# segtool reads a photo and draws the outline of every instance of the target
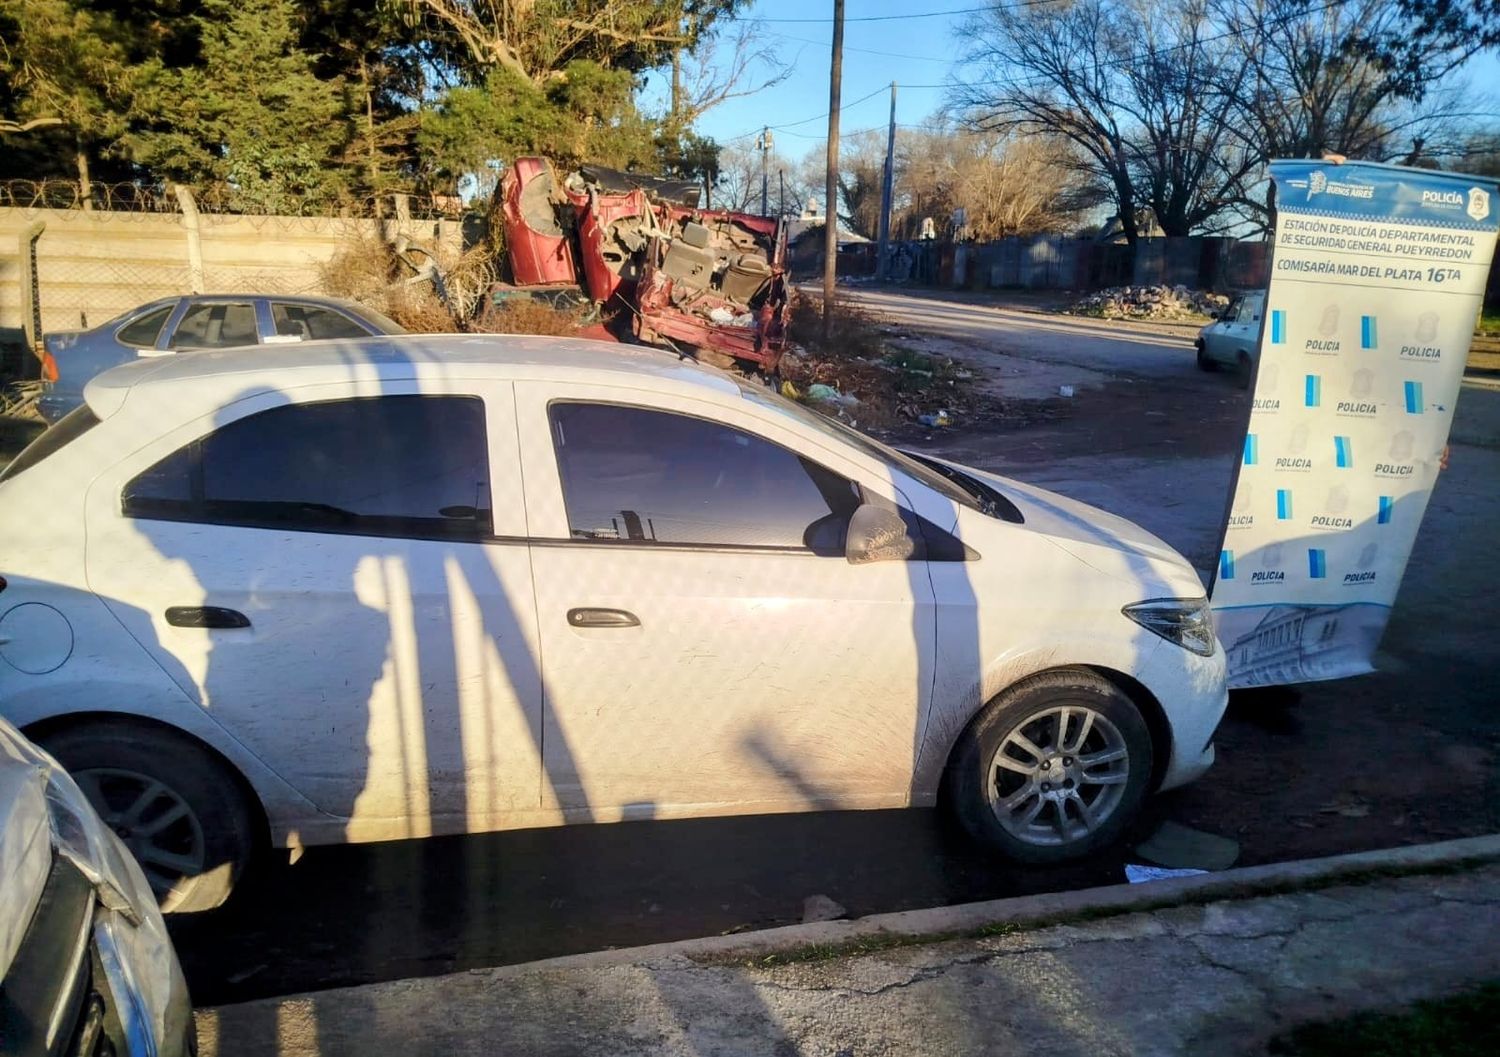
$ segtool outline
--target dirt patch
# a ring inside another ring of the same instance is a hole
[[[822,328],[822,301],[799,292],[794,295],[793,311],[795,348],[785,355],[780,365],[784,393],[861,427],[886,434],[949,428],[959,423],[1006,417],[1011,409],[980,385],[978,373],[954,358],[926,348],[921,340],[878,315],[846,301],[835,301],[831,331],[825,338]]]

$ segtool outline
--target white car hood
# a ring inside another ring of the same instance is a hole
[[[1176,549],[1129,520],[1050,491],[987,472],[961,466],[962,470],[984,481],[1012,501],[1023,516],[1025,528],[1042,535],[1075,558],[1117,579],[1141,583],[1144,589],[1165,592],[1177,597],[1203,597],[1206,592],[1196,570]],[[1106,563],[1099,559],[1108,554],[1118,555],[1122,560]]]

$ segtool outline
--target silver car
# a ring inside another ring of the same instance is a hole
[[[1257,352],[1266,296],[1264,290],[1234,296],[1226,308],[1214,321],[1201,329],[1195,343],[1199,369],[1213,371],[1223,367],[1235,367],[1243,384],[1248,384]]]
[[[153,893],[143,873],[114,831],[107,827],[73,779],[53,759],[0,718],[0,956],[0,1053],[83,1056],[110,1053],[125,1057],[184,1057],[195,1052],[194,1026],[187,988]]]
[[[357,303],[325,296],[193,295],[152,301],[89,330],[48,333],[44,339],[43,376],[45,387],[37,408],[50,424],[81,404],[84,384],[103,371],[141,357],[170,355],[176,352],[264,344],[286,344],[307,340],[353,338],[405,333],[403,328],[383,315]]]

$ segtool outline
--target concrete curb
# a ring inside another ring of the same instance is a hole
[[[1222,872],[1136,884],[1126,884],[868,916],[860,919],[786,926],[758,931],[587,953],[467,972],[499,979],[541,971],[592,968],[657,962],[668,959],[729,961],[783,954],[810,947],[855,947],[862,941],[937,940],[1001,925],[1042,926],[1060,919],[1132,913],[1215,900],[1248,898],[1288,889],[1323,887],[1373,874],[1414,874],[1500,861],[1500,834],[1420,845],[1227,870]]]

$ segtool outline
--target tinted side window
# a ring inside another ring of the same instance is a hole
[[[426,538],[476,538],[491,534],[492,525],[483,401],[476,397],[390,396],[277,407],[234,422],[166,458],[131,481],[121,498],[126,516],[296,530]]]
[[[229,347],[257,344],[258,335],[253,304],[208,302],[191,305],[183,315],[169,343],[169,347],[192,349]]]
[[[169,305],[145,315],[127,325],[116,333],[116,341],[131,348],[153,348],[167,319],[175,306]]]
[[[294,304],[274,303],[270,306],[277,335],[299,337],[305,340],[356,338],[368,336],[368,330],[339,313],[322,307]]]
[[[551,417],[572,538],[584,540],[627,540],[660,543],[809,549],[819,554],[843,556],[847,522],[861,500],[856,486],[846,479],[767,440],[722,424],[676,414],[610,404],[553,404]]]

